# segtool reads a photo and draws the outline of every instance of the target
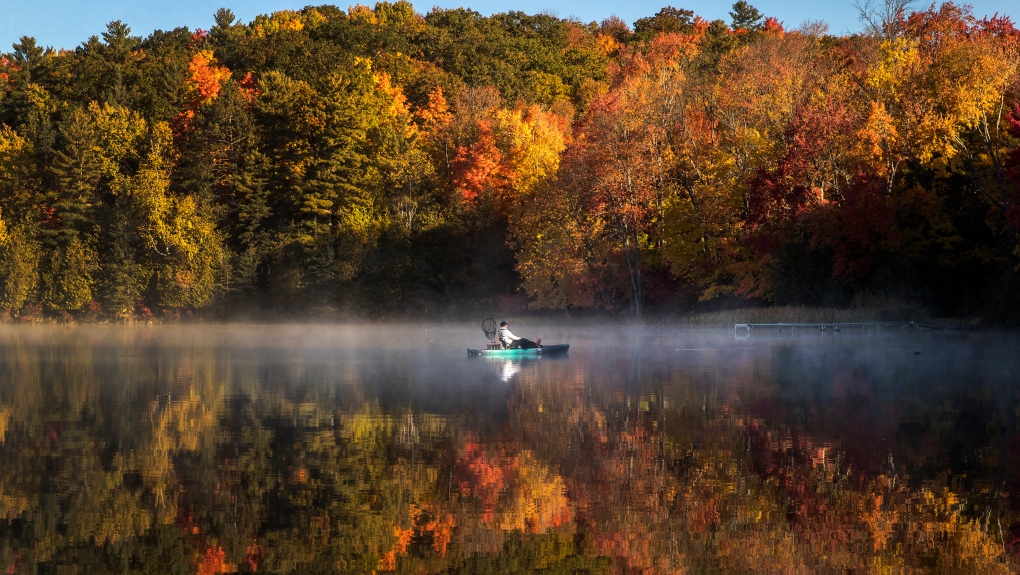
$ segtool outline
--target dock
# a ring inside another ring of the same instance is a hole
[[[734,323],[734,337],[750,337],[752,330],[777,330],[779,334],[784,332],[793,333],[812,330],[824,333],[840,334],[844,331],[853,331],[859,333],[873,333],[877,334],[939,330],[942,326],[913,322],[834,322],[830,323]]]

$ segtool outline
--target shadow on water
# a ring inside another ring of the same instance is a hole
[[[479,345],[479,330],[451,326],[353,326],[11,327],[0,328],[0,569],[7,573],[63,572],[217,573],[230,571],[400,573],[828,572],[865,571],[964,573],[1017,572],[1020,549],[1020,355],[1012,334],[923,334],[870,336],[734,338],[729,330],[686,331],[660,327],[547,328],[537,337],[571,344],[569,356],[513,359],[465,358],[464,348]]]

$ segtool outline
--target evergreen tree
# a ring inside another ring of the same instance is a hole
[[[100,270],[98,277],[99,290],[106,313],[111,317],[119,319],[128,319],[132,317],[137,307],[142,303],[148,275],[147,271],[139,261],[138,247],[141,243],[137,227],[139,213],[135,209],[130,196],[122,193],[117,195],[111,208],[107,211],[100,239],[102,247]]]
[[[46,62],[48,58],[54,55],[53,49],[49,47],[44,48],[38,45],[34,37],[26,36],[22,36],[19,41],[13,45],[13,61],[17,64],[27,80],[31,81],[40,77],[46,66]]]
[[[249,110],[250,105],[238,83],[232,80],[225,83],[218,97],[201,107],[186,145],[185,152],[178,166],[176,187],[180,193],[194,193],[205,205],[214,206],[212,213],[216,216],[217,226],[223,232],[233,260],[229,288],[234,293],[252,293],[260,282],[258,271],[270,256],[271,230],[268,219],[272,215],[267,179],[270,169],[267,158],[259,149],[259,140],[256,123]]]
[[[715,73],[720,59],[724,55],[728,53],[737,46],[738,41],[723,20],[718,19],[711,22],[705,32],[705,37],[703,42],[702,61],[702,70],[709,73]]]
[[[59,129],[63,144],[57,154],[52,168],[58,184],[47,194],[53,215],[48,223],[47,233],[58,244],[64,243],[81,232],[86,232],[90,226],[89,211],[95,202],[96,189],[104,174],[99,137],[89,114],[82,109],[73,110]]]
[[[744,0],[739,0],[732,5],[732,11],[728,12],[731,18],[731,27],[735,30],[744,30],[748,32],[760,32],[764,27],[764,16],[753,6]]]

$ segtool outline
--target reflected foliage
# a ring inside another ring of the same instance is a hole
[[[834,572],[880,570],[899,572],[983,573],[1020,571],[1020,472],[1014,464],[1020,439],[1020,401],[1009,374],[1016,373],[1015,340],[887,338],[872,342],[734,344],[722,338],[680,354],[656,332],[638,337],[645,356],[628,350],[519,364],[512,370],[480,360],[426,364],[409,348],[371,355],[394,331],[379,329],[351,344],[317,331],[316,347],[295,343],[295,333],[240,334],[225,327],[211,334],[196,329],[6,330],[0,335],[0,566],[10,574],[45,572],[286,573],[521,573]],[[440,345],[428,351],[436,357],[454,353]]]

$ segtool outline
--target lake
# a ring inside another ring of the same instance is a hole
[[[526,320],[512,326],[518,335],[572,345],[566,357],[514,360],[467,358],[466,349],[486,343],[478,327],[435,325],[341,326],[0,326],[0,573],[818,573],[1020,573],[1020,337],[995,333],[800,334],[735,337],[733,331],[619,326],[529,327]]]

